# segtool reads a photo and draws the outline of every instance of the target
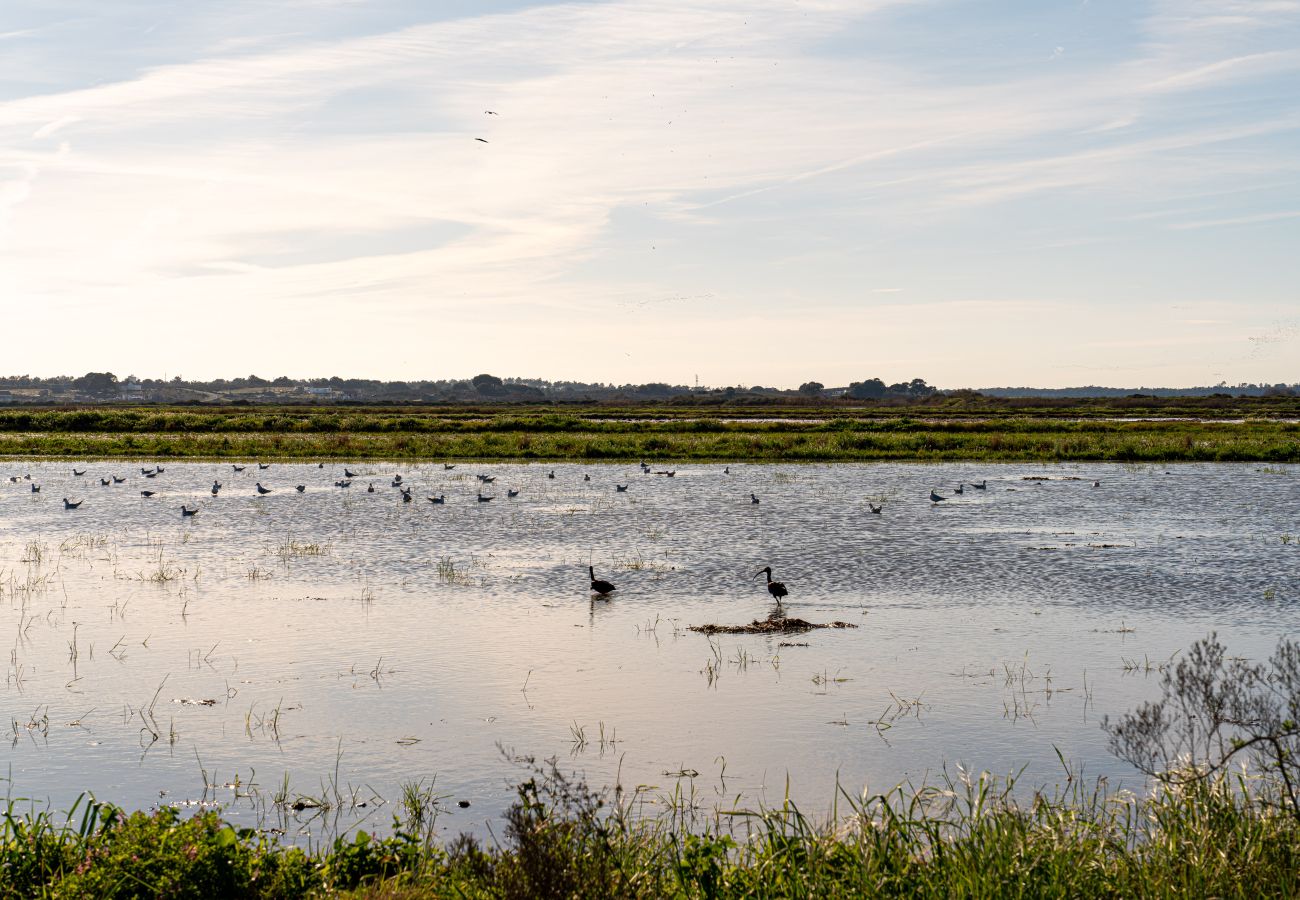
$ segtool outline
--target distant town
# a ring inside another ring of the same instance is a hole
[[[258,404],[372,404],[674,402],[697,404],[856,401],[911,403],[953,397],[1049,398],[1223,396],[1300,396],[1300,384],[1239,383],[1182,388],[1085,386],[1065,388],[1004,387],[984,388],[936,388],[921,378],[889,384],[875,377],[836,387],[809,380],[793,390],[758,385],[710,387],[662,383],[614,384],[499,377],[484,373],[467,379],[396,381],[338,377],[298,379],[281,376],[270,380],[256,376],[208,381],[140,378],[130,375],[120,378],[110,372],[92,372],[79,376],[33,377],[28,375],[0,377],[0,405],[137,404],[247,405]]]

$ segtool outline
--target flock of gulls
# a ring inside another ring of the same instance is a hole
[[[767,589],[779,607],[789,592],[783,583],[772,579],[772,567],[765,567],[753,576],[765,575]],[[617,589],[613,583],[596,577],[594,567],[589,566],[590,587],[595,598],[606,599]],[[496,500],[498,495],[486,495],[482,491],[496,481],[497,476],[478,474],[479,487],[476,493],[476,502],[481,504]],[[413,487],[404,483],[401,474],[393,474],[389,486],[397,489],[402,503],[413,502]],[[334,488],[350,489],[355,479],[364,477],[344,466],[342,477],[333,482]],[[639,464],[642,474],[673,478],[676,470],[656,470],[642,460]],[[32,481],[30,474],[20,476],[9,476],[9,483],[30,483],[30,492],[41,492],[41,484]],[[106,487],[126,483],[128,477],[110,473],[109,477],[99,477],[99,486]],[[160,464],[150,468],[140,468],[140,477],[154,479],[166,471]],[[255,496],[264,496],[273,493],[278,489],[264,486],[259,479],[254,485]],[[200,511],[199,507],[191,508],[183,502],[180,507],[181,518],[195,517]],[[62,500],[64,510],[77,510],[85,500],[73,501],[64,496]],[[210,488],[211,495],[216,498],[225,487],[220,480],[214,480]],[[431,504],[442,505],[446,503],[446,494],[424,497]],[[950,499],[931,489],[929,496],[932,505]],[[867,502],[871,514],[882,515],[884,505]],[[247,469],[249,465],[231,464],[232,473],[238,475]],[[987,480],[969,484],[973,490],[987,490]],[[139,491],[141,497],[149,499],[159,492],[145,488]],[[507,488],[505,497],[512,499],[520,495],[520,489]],[[952,495],[963,495],[967,485],[959,482]],[[306,493],[307,484],[295,484],[292,489],[299,494]],[[617,493],[628,492],[629,484],[613,484]],[[71,475],[84,478],[89,469],[78,470],[74,467]],[[257,462],[258,472],[269,470],[273,464]],[[369,493],[376,493],[375,483],[371,480],[365,489]],[[443,463],[444,472],[454,470],[457,464]],[[750,504],[760,504],[760,498],[751,492]],[[548,480],[557,479],[554,469],[546,474]],[[583,481],[591,481],[590,475],[583,473]],[[724,475],[731,475],[728,465],[723,470]],[[1100,487],[1100,481],[1093,481],[1092,487]],[[318,468],[323,469],[325,464],[320,462]]]

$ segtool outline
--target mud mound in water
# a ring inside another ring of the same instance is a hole
[[[690,626],[689,630],[708,635],[717,634],[795,634],[823,628],[857,628],[854,624],[838,621],[827,624],[812,623],[798,618],[790,618],[778,613],[772,613],[768,618],[743,625],[729,625],[709,624],[697,626]]]

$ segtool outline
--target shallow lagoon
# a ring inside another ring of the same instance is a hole
[[[674,478],[641,474],[637,465],[355,464],[351,488],[336,487],[342,466],[171,463],[154,479],[139,473],[153,461],[89,463],[8,461],[0,488],[0,580],[7,662],[4,702],[10,793],[66,809],[84,789],[125,806],[218,803],[234,821],[284,829],[292,840],[332,827],[387,827],[405,783],[421,779],[446,798],[445,831],[480,830],[509,803],[523,771],[511,756],[555,757],[596,785],[680,789],[704,810],[795,797],[807,813],[829,811],[837,782],[850,792],[932,780],[943,767],[1023,773],[1024,784],[1053,784],[1063,776],[1056,753],[1115,784],[1141,785],[1134,771],[1108,755],[1100,721],[1156,694],[1159,667],[1212,629],[1240,656],[1262,657],[1300,622],[1300,466],[941,464],[676,466]],[[699,635],[689,625],[750,622],[772,609],[757,569],[767,564],[788,587],[787,613],[816,622],[847,621],[860,627],[783,636]],[[586,565],[619,586],[609,601],[591,601]],[[496,476],[490,503],[477,503],[478,472]],[[414,489],[411,504],[390,484],[396,472]],[[311,800],[340,803],[324,817]],[[931,487],[952,499],[932,505]],[[85,503],[65,511],[62,496]]]

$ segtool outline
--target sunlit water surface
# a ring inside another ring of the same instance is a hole
[[[227,817],[306,841],[330,827],[388,828],[405,784],[421,780],[444,799],[443,831],[482,830],[511,802],[522,756],[551,757],[595,786],[668,793],[679,787],[706,810],[796,798],[807,813],[827,814],[838,785],[851,793],[935,780],[943,769],[1022,773],[1022,783],[1053,785],[1063,777],[1056,751],[1089,774],[1139,788],[1137,773],[1109,755],[1100,722],[1158,694],[1159,666],[1214,629],[1236,654],[1260,658],[1300,623],[1300,467],[1236,465],[730,465],[678,465],[672,479],[628,466],[532,465],[357,464],[350,488],[336,487],[342,466],[168,463],[154,479],[140,474],[154,463],[88,463],[79,477],[68,462],[6,462],[0,487],[0,590],[6,670],[3,725],[10,794],[66,809],[83,790],[128,807],[220,805]],[[858,627],[792,635],[703,637],[688,626],[748,623],[772,610],[759,568],[768,564],[789,589],[787,613],[815,622],[846,621]],[[591,600],[587,565],[619,587],[609,601]],[[391,481],[398,472],[414,492],[406,504]]]

